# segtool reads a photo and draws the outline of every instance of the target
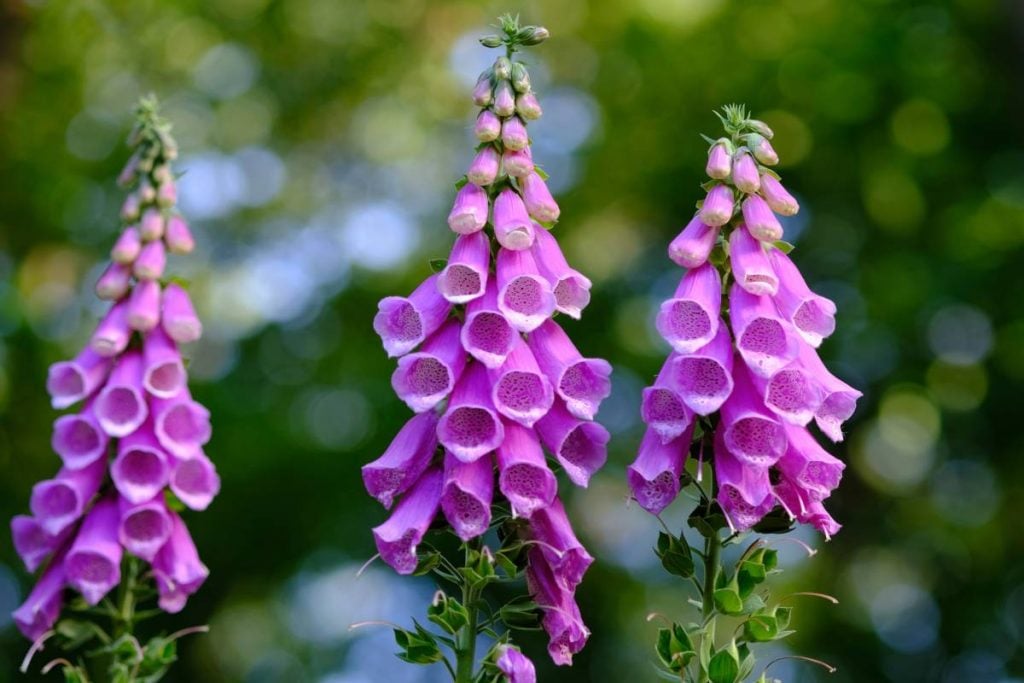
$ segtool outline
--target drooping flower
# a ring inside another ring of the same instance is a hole
[[[182,519],[167,506],[168,495],[195,509],[205,509],[220,489],[216,469],[200,448],[210,439],[209,413],[188,394],[186,370],[178,344],[198,340],[202,327],[185,290],[177,284],[163,282],[167,253],[189,253],[195,242],[184,219],[173,210],[176,196],[170,165],[177,153],[167,125],[157,114],[155,101],[146,98],[138,108],[139,121],[130,141],[137,149],[119,181],[133,189],[121,212],[126,225],[111,252],[112,263],[97,282],[97,295],[113,302],[84,349],[72,360],[55,363],[49,370],[46,387],[56,410],[83,404],[78,411],[60,416],[54,423],[52,446],[64,465],[54,478],[35,484],[30,501],[31,516],[19,515],[11,523],[15,546],[29,571],[45,566],[35,589],[13,615],[24,636],[35,640],[59,618],[66,588],[77,590],[89,605],[96,604],[121,582],[122,557],[127,553],[151,564],[164,611],[178,611],[207,576]]]
[[[641,412],[648,429],[627,475],[635,498],[643,508],[657,515],[676,497],[695,426],[699,423],[701,444],[712,444],[717,502],[733,530],[748,530],[779,504],[797,522],[811,524],[830,537],[840,528],[822,505],[839,483],[844,464],[825,452],[809,429],[811,421],[832,441],[842,440],[842,424],[852,416],[861,393],[830,373],[815,350],[835,329],[836,304],[812,291],[780,243],[784,227],[778,217],[796,214],[799,205],[769,167],[779,160],[768,139],[773,134],[764,123],[748,119],[741,107],[727,107],[723,118],[728,136],[712,143],[706,172],[713,181],[699,211],[668,249],[672,260],[688,269],[673,297],[662,304],[657,320],[657,330],[673,350],[652,386],[644,390]],[[717,247],[729,261],[710,257]],[[702,420],[716,412],[718,420]]]
[[[561,212],[532,156],[527,124],[542,114],[523,65],[503,57],[480,78],[473,99],[482,108],[473,131],[481,143],[455,199],[447,222],[458,236],[445,265],[407,296],[382,299],[374,325],[389,356],[399,357],[392,381],[395,391],[417,415],[405,425],[382,456],[362,469],[367,491],[394,512],[373,532],[382,558],[402,574],[416,569],[416,548],[440,511],[454,533],[465,542],[481,536],[492,523],[494,505],[515,517],[518,533],[531,544],[527,572],[530,592],[545,614],[542,622],[551,639],[549,651],[557,664],[568,664],[588,636],[573,594],[592,560],[572,530],[549,458],[561,466],[572,483],[584,487],[607,458],[608,431],[593,420],[603,399],[609,395],[611,366],[604,360],[584,356],[553,317],[557,311],[578,319],[590,300],[591,280],[571,267],[551,229]],[[507,647],[495,662],[510,681],[533,682],[533,665],[516,650]]]

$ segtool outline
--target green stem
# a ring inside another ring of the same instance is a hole
[[[117,618],[114,625],[114,638],[127,634],[131,634],[134,624],[135,590],[139,566],[135,558],[128,558],[125,564],[125,576],[121,583]]]
[[[719,562],[722,544],[720,538],[716,534],[707,540],[706,546],[704,570],[703,615],[706,619],[714,612],[714,597],[715,583],[719,569]]]
[[[468,622],[460,631],[457,642],[455,683],[473,683],[474,679],[477,634],[478,626],[477,591],[472,587],[467,579],[463,576],[462,593],[462,601],[468,615]],[[470,566],[470,556],[472,549],[469,543],[466,543],[466,567]]]

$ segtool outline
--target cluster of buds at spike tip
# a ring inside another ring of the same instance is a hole
[[[747,118],[744,108],[731,105],[720,115],[727,137],[709,141],[707,194],[693,218],[669,247],[669,258],[687,269],[673,297],[662,304],[657,317],[657,329],[673,350],[652,386],[644,390],[641,412],[648,430],[628,474],[634,497],[644,509],[657,514],[675,498],[697,425],[697,439],[713,443],[718,503],[734,532],[748,530],[779,504],[794,520],[812,525],[829,537],[840,529],[822,504],[839,482],[844,464],[824,450],[809,429],[811,421],[832,441],[842,440],[842,423],[852,415],[861,393],[828,372],[815,349],[834,331],[836,307],[832,301],[812,292],[789,256],[779,216],[792,216],[799,206],[770,167],[779,161],[770,143],[773,133],[765,123]]]
[[[202,449],[211,436],[209,412],[188,393],[186,369],[177,345],[198,340],[202,327],[184,288],[164,281],[165,252],[185,253],[193,249],[193,240],[183,219],[174,212],[176,191],[170,165],[177,152],[167,124],[158,116],[155,99],[145,98],[137,110],[138,121],[128,141],[135,150],[119,181],[131,190],[121,215],[126,225],[111,254],[112,262],[96,285],[99,296],[113,302],[84,349],[74,359],[57,363],[49,368],[47,388],[56,410],[82,405],[77,411],[59,416],[53,425],[52,445],[63,465],[55,477],[35,484],[30,499],[31,515],[18,515],[11,523],[14,545],[29,572],[43,567],[41,577],[25,603],[14,612],[14,620],[26,637],[35,640],[50,629],[61,612],[66,588],[77,590],[89,605],[95,605],[120,582],[123,554],[131,554],[151,564],[162,610],[177,613],[208,575],[178,510],[205,510],[220,488],[217,473]]]
[[[390,519],[373,530],[382,558],[400,573],[412,573],[417,566],[416,547],[440,509],[456,535],[465,541],[482,535],[492,523],[492,505],[502,496],[512,516],[527,521],[516,528],[535,542],[526,571],[532,595],[545,614],[543,624],[550,636],[549,652],[557,664],[569,664],[588,636],[573,594],[592,559],[576,538],[558,494],[556,478],[545,455],[545,448],[573,483],[582,487],[605,461],[609,433],[594,420],[601,401],[609,395],[611,366],[605,360],[584,357],[553,317],[557,311],[578,319],[589,301],[590,280],[569,266],[549,228],[560,214],[540,170],[534,167],[526,125],[541,113],[522,64],[502,55],[482,77],[473,99],[481,106],[475,131],[481,145],[458,191],[447,223],[457,235],[447,263],[406,297],[383,298],[374,325],[388,354],[399,359],[391,382],[396,392],[416,414],[400,432],[383,456],[362,468],[367,491],[387,507],[400,498]]]

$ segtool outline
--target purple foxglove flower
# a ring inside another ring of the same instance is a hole
[[[747,143],[757,160],[764,164],[771,166],[777,164],[779,160],[778,156],[773,147],[764,136],[755,133],[747,136],[746,139]]]
[[[557,310],[575,319],[579,319],[584,308],[589,304],[591,281],[580,273],[570,267],[553,235],[539,226],[535,226],[535,239],[532,250],[541,272],[552,286]]]
[[[122,233],[112,248],[111,253],[111,259],[116,263],[124,265],[131,265],[139,255],[142,245],[138,228],[134,226],[129,226]]]
[[[192,252],[195,246],[194,238],[185,220],[179,215],[172,215],[167,220],[164,238],[166,245],[168,251],[173,254],[187,254]]]
[[[99,392],[93,405],[93,412],[98,423],[107,434],[114,437],[123,437],[135,431],[146,419],[149,413],[142,387],[143,369],[143,357],[138,351],[133,350],[122,355],[117,361],[104,388]]]
[[[782,226],[763,198],[758,195],[750,195],[743,201],[742,210],[743,218],[747,229],[753,237],[761,241],[772,242],[782,239],[783,234]]]
[[[487,145],[481,148],[473,160],[466,174],[468,179],[471,184],[481,187],[491,185],[497,177],[499,170],[501,158],[497,150],[491,145]]]
[[[806,342],[815,348],[819,347],[822,341],[834,332],[836,307],[834,302],[811,291],[794,263],[781,250],[773,249],[769,253],[770,262],[779,280],[779,287],[775,302],[781,315],[787,319]]]
[[[518,94],[515,101],[515,110],[521,118],[528,120],[534,120],[539,119],[542,115],[542,109],[534,93],[532,92]]]
[[[572,592],[567,590],[561,585],[539,549],[535,548],[528,553],[529,560],[526,575],[528,587],[534,599],[545,613],[541,624],[549,636],[548,654],[556,665],[572,665],[572,655],[582,650],[590,634],[583,622]]]
[[[607,445],[611,436],[604,427],[596,422],[581,420],[569,413],[562,401],[556,400],[549,412],[535,424],[536,430],[542,442],[554,455],[571,481],[578,486],[587,487],[591,476],[604,465],[607,459]]]
[[[761,191],[767,203],[771,210],[780,215],[787,216],[795,215],[799,210],[799,205],[795,199],[774,176],[766,172],[761,177]]]
[[[517,331],[498,309],[496,283],[492,277],[488,283],[484,296],[470,302],[466,308],[466,319],[461,331],[461,341],[463,346],[471,356],[491,369],[499,367],[507,357],[519,336]]]
[[[826,499],[840,483],[845,464],[824,450],[806,429],[787,425],[786,430],[788,445],[786,452],[776,465],[786,478],[803,491],[810,500],[820,501]],[[790,513],[795,515],[793,509],[789,507]]]
[[[86,516],[64,560],[64,570],[68,585],[78,590],[89,605],[95,605],[121,581],[120,567],[123,554],[123,549],[118,539],[120,516],[117,504],[114,500],[105,499],[96,503]]]
[[[147,243],[143,246],[138,257],[133,265],[133,273],[139,280],[154,280],[162,277],[166,264],[166,255],[164,243],[160,239]]]
[[[798,359],[776,372],[769,378],[751,375],[755,385],[764,397],[765,405],[783,420],[789,423],[802,426],[807,425],[820,407],[823,396],[815,380],[806,370]]]
[[[392,386],[399,397],[415,412],[423,412],[431,409],[450,394],[466,366],[466,353],[460,343],[460,322],[452,317],[425,342],[420,351],[408,354],[399,359],[397,367],[392,376]]]
[[[195,510],[205,510],[220,491],[220,479],[215,467],[203,451],[198,451],[192,457],[184,459],[175,459],[170,476],[169,486],[177,498],[189,508]]]
[[[656,322],[657,332],[679,353],[684,354],[692,352],[706,345],[713,340],[718,332],[722,293],[721,278],[715,267],[708,262],[701,266],[689,270],[681,280],[673,297],[662,303]]]
[[[183,609],[189,596],[195,593],[208,578],[209,570],[201,561],[194,543],[182,519],[175,512],[169,511],[172,527],[170,537],[158,553],[152,564],[159,593],[159,607],[169,613],[177,613]]]
[[[119,502],[120,516],[117,538],[124,548],[136,556],[149,562],[153,561],[156,555],[169,538],[172,530],[172,522],[163,496],[158,495],[153,500],[138,504],[131,503],[122,498]]]
[[[503,248],[499,250],[496,262],[496,276],[498,291],[498,308],[513,327],[522,332],[530,332],[536,329],[555,312],[556,300],[550,282],[542,276],[533,255],[530,251],[515,251]]]
[[[722,184],[717,184],[707,194],[699,211],[698,216],[703,223],[712,226],[720,226],[726,224],[732,217],[735,206],[733,191],[729,186]]]
[[[109,436],[101,429],[91,411],[87,409],[78,415],[62,415],[55,420],[51,443],[54,451],[59,455],[65,466],[71,469],[81,469],[95,462],[106,454],[109,442]]]
[[[816,352],[810,346],[800,345],[800,362],[805,370],[812,376],[818,385],[822,398],[821,403],[814,416],[816,424],[833,442],[843,441],[842,424],[855,413],[857,401],[863,394],[833,375],[827,370]]]
[[[46,388],[51,397],[52,408],[60,410],[66,408],[92,395],[106,380],[113,362],[111,358],[99,355],[89,347],[85,347],[73,360],[57,362],[49,367]]]
[[[526,128],[521,119],[517,117],[513,116],[503,122],[501,130],[501,137],[503,145],[508,149],[515,150],[524,150],[529,144],[529,138]]]
[[[463,304],[483,295],[487,284],[490,262],[490,242],[488,237],[482,230],[469,234],[461,235],[456,239],[446,266],[439,275],[437,283],[440,292],[450,303]]]
[[[123,297],[130,290],[132,273],[129,266],[118,263],[110,263],[96,282],[95,289],[96,295],[101,299],[115,301]]]
[[[177,284],[171,283],[164,288],[162,300],[162,326],[166,333],[177,343],[188,343],[198,340],[202,333],[202,325],[197,315],[187,292]]]
[[[642,391],[641,414],[642,420],[657,434],[663,443],[667,443],[679,437],[690,427],[693,421],[693,416],[672,380],[675,360],[679,357],[671,355],[664,364],[655,381],[654,385],[646,388]]]
[[[695,413],[706,416],[718,410],[731,394],[734,384],[732,377],[733,367],[733,350],[728,330],[724,324],[720,324],[715,338],[705,346],[692,353],[678,356],[670,360],[672,367],[670,381],[687,407]]]
[[[125,299],[112,305],[93,333],[90,341],[90,345],[94,352],[103,357],[110,357],[119,354],[127,347],[132,331],[128,324],[127,315],[128,303]]]
[[[569,412],[580,419],[592,420],[598,411],[600,403],[611,394],[610,376],[612,368],[607,361],[597,358],[583,358],[564,331],[554,321],[548,320],[529,335],[527,341],[540,367],[552,382],[558,395],[565,401]]]
[[[725,140],[721,140],[716,143],[709,149],[708,160],[706,167],[706,172],[709,177],[721,180],[728,178],[732,171],[731,144]]]
[[[153,396],[151,400],[152,412],[154,419],[154,433],[163,449],[176,457],[188,458],[208,442],[211,436],[210,415],[206,408],[193,400],[188,390],[184,388],[175,396],[165,399]]]
[[[506,431],[493,405],[490,394],[490,385],[485,367],[480,364],[472,363],[465,369],[452,394],[446,411],[438,423],[437,432],[440,443],[461,461],[472,462],[498,447],[506,436]]]
[[[760,180],[757,165],[750,153],[745,150],[742,150],[734,156],[732,170],[733,182],[740,191],[750,194],[755,193],[760,189]]]
[[[725,445],[729,437],[722,437],[722,429],[716,432],[714,464],[715,472],[719,487],[718,501],[731,528],[735,531],[746,531],[763,518],[775,505],[767,468],[753,467],[740,459]]]
[[[158,327],[149,331],[145,336],[143,346],[143,368],[142,385],[149,394],[161,398],[171,398],[185,388],[187,381],[187,374],[179,351],[173,341],[162,328]]]
[[[429,277],[412,292],[409,297],[388,296],[381,300],[378,305],[378,312],[373,321],[374,329],[381,338],[389,357],[401,356],[411,351],[441,326],[447,318],[452,304],[442,296],[437,285],[437,274]]]
[[[378,550],[383,560],[400,574],[410,574],[414,572],[418,563],[416,549],[435,517],[439,509],[443,483],[443,473],[439,468],[435,467],[425,472],[401,500],[387,521],[372,530]]]
[[[757,391],[745,366],[737,362],[734,367],[734,388],[728,400],[722,405],[720,425],[718,431],[724,435],[724,443],[729,452],[744,464],[753,467],[766,468],[774,464],[784,454],[787,444],[785,431],[782,423],[765,407],[763,399]]]
[[[384,454],[375,460],[362,467],[362,476],[366,491],[386,508],[390,508],[394,498],[408,490],[419,478],[429,465],[438,445],[437,434],[438,416],[432,410],[415,416],[406,423],[394,438]]]
[[[48,566],[23,604],[12,613],[13,620],[23,635],[31,641],[36,641],[51,629],[59,617],[64,600],[64,591],[66,584],[63,556],[58,555]]]
[[[13,544],[16,551],[29,572],[35,572],[42,564],[47,557],[63,546],[68,536],[68,529],[55,536],[48,534],[36,519],[27,515],[17,515],[11,519],[11,529]]]
[[[536,421],[548,413],[554,401],[554,391],[548,378],[543,374],[527,344],[520,337],[500,368],[489,371],[489,377],[492,382],[492,400],[497,411],[507,418],[527,427],[532,427]]]
[[[694,217],[673,241],[669,245],[668,252],[669,258],[680,266],[687,268],[696,268],[706,263],[715,245],[718,235],[718,228],[702,223],[698,217]]]
[[[125,199],[122,205],[120,215],[123,220],[128,222],[136,220],[138,218],[141,206],[140,197],[135,193],[130,193]]]
[[[492,101],[493,97],[491,75],[489,71],[485,71],[480,76],[473,90],[473,100],[476,105],[483,107],[488,106]]]
[[[497,459],[499,471],[499,488],[511,504],[513,516],[530,517],[536,511],[551,504],[557,494],[557,482],[554,475],[548,467],[540,444],[534,431],[523,427],[514,422],[505,423],[505,438],[497,449]]]
[[[548,506],[537,510],[530,519],[530,524],[535,540],[539,541],[539,547],[557,581],[568,590],[574,590],[581,581],[585,573],[594,560],[578,540],[571,526],[562,501],[556,495],[552,503]]]
[[[655,515],[659,514],[677,497],[680,490],[680,476],[683,471],[692,437],[693,427],[692,422],[681,436],[667,443],[651,428],[646,431],[636,458],[627,471],[628,482],[634,497],[643,509]]]
[[[790,324],[780,317],[771,299],[766,296],[754,296],[738,285],[733,285],[730,292],[730,320],[738,350],[749,368],[758,375],[769,377],[786,365],[796,357],[799,349],[799,337]]]
[[[779,284],[777,275],[771,265],[762,243],[751,235],[744,225],[739,225],[730,235],[730,261],[736,282],[752,295],[766,295],[773,296],[777,293]]]
[[[118,454],[110,467],[111,478],[118,492],[131,503],[142,503],[150,500],[160,492],[168,483],[170,474],[170,463],[168,457],[159,444],[148,426],[120,440],[118,444]]]
[[[503,646],[496,661],[496,666],[505,676],[507,683],[536,683],[536,673],[533,663],[517,649],[509,646]]]
[[[98,491],[107,469],[106,461],[101,459],[84,468],[73,470],[65,467],[60,470],[54,479],[38,482],[33,488],[30,501],[30,510],[45,532],[53,536],[58,535],[79,519],[88,503]]]
[[[164,234],[164,221],[162,213],[158,209],[150,208],[143,212],[139,225],[139,235],[143,241],[148,242],[161,239]]]
[[[512,116],[515,111],[515,95],[512,87],[509,81],[503,79],[497,83],[494,93],[494,98],[493,109],[496,114],[503,118]]]
[[[159,282],[155,280],[142,280],[136,284],[132,291],[128,301],[127,319],[129,324],[133,329],[144,332],[154,329],[160,323],[160,310],[161,290]]]
[[[494,227],[495,235],[499,243],[508,250],[521,250],[528,249],[533,243],[535,236],[535,229],[522,199],[515,190],[508,188],[499,193],[494,202]]]
[[[528,214],[536,220],[543,223],[550,223],[558,220],[560,213],[560,209],[550,192],[546,184],[539,174],[535,172],[519,178],[519,183]]]
[[[518,178],[523,178],[534,172],[535,168],[529,148],[519,150],[506,150],[502,156],[502,162],[505,172],[510,176]]]
[[[171,207],[177,202],[177,191],[175,182],[169,180],[161,183],[157,188],[156,201],[161,207]]]
[[[480,536],[487,531],[491,521],[491,506],[494,484],[493,460],[489,455],[468,463],[462,461],[446,452],[444,462],[444,481],[441,499],[441,507],[446,518],[458,537],[464,541]]]
[[[474,133],[477,139],[482,142],[490,142],[496,140],[501,133],[502,127],[500,119],[490,109],[484,109],[478,116],[474,128]]]
[[[448,225],[452,231],[459,234],[466,235],[480,231],[488,221],[489,204],[487,192],[481,187],[472,183],[467,183],[458,191],[448,218]]]

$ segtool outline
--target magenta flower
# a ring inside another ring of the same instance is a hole
[[[708,259],[716,243],[718,235],[717,227],[703,224],[698,217],[694,217],[680,233],[670,244],[668,250],[669,258],[679,265],[688,268],[696,268],[704,264]]]
[[[123,207],[122,218],[139,224],[124,228],[111,251],[112,261],[96,286],[98,296],[113,302],[91,336],[89,345],[72,360],[55,363],[48,371],[47,388],[55,409],[82,408],[56,418],[51,444],[64,465],[55,478],[34,485],[30,502],[31,516],[19,515],[11,523],[15,547],[30,571],[45,567],[36,587],[13,617],[25,636],[34,640],[51,628],[61,613],[66,588],[76,589],[90,606],[96,604],[120,583],[124,553],[151,564],[164,610],[177,611],[201,583],[198,556],[181,519],[169,509],[165,496],[171,495],[193,509],[205,509],[219,490],[220,482],[214,466],[200,449],[211,437],[209,413],[189,396],[185,365],[178,344],[197,340],[203,330],[187,293],[178,285],[163,282],[167,253],[188,253],[195,242],[184,220],[172,208],[177,197],[169,164],[176,153],[166,125],[155,115],[153,102],[145,101],[139,109],[141,134],[132,138],[140,148],[121,176],[125,185],[138,185]],[[137,160],[143,156],[151,161],[144,170]]]
[[[415,413],[431,409],[451,393],[465,366],[466,355],[459,347],[460,327],[457,320],[452,319],[447,322],[424,343],[419,352],[410,353],[400,358],[392,378],[392,386],[397,394]]]
[[[505,676],[507,683],[536,683],[537,679],[534,664],[516,648],[505,646],[502,650],[496,662],[496,666]]]
[[[420,476],[416,483],[402,498],[387,521],[372,530],[378,550],[382,558],[400,574],[411,574],[417,566],[416,548],[433,521],[439,509],[444,477],[441,468],[433,467]]]

